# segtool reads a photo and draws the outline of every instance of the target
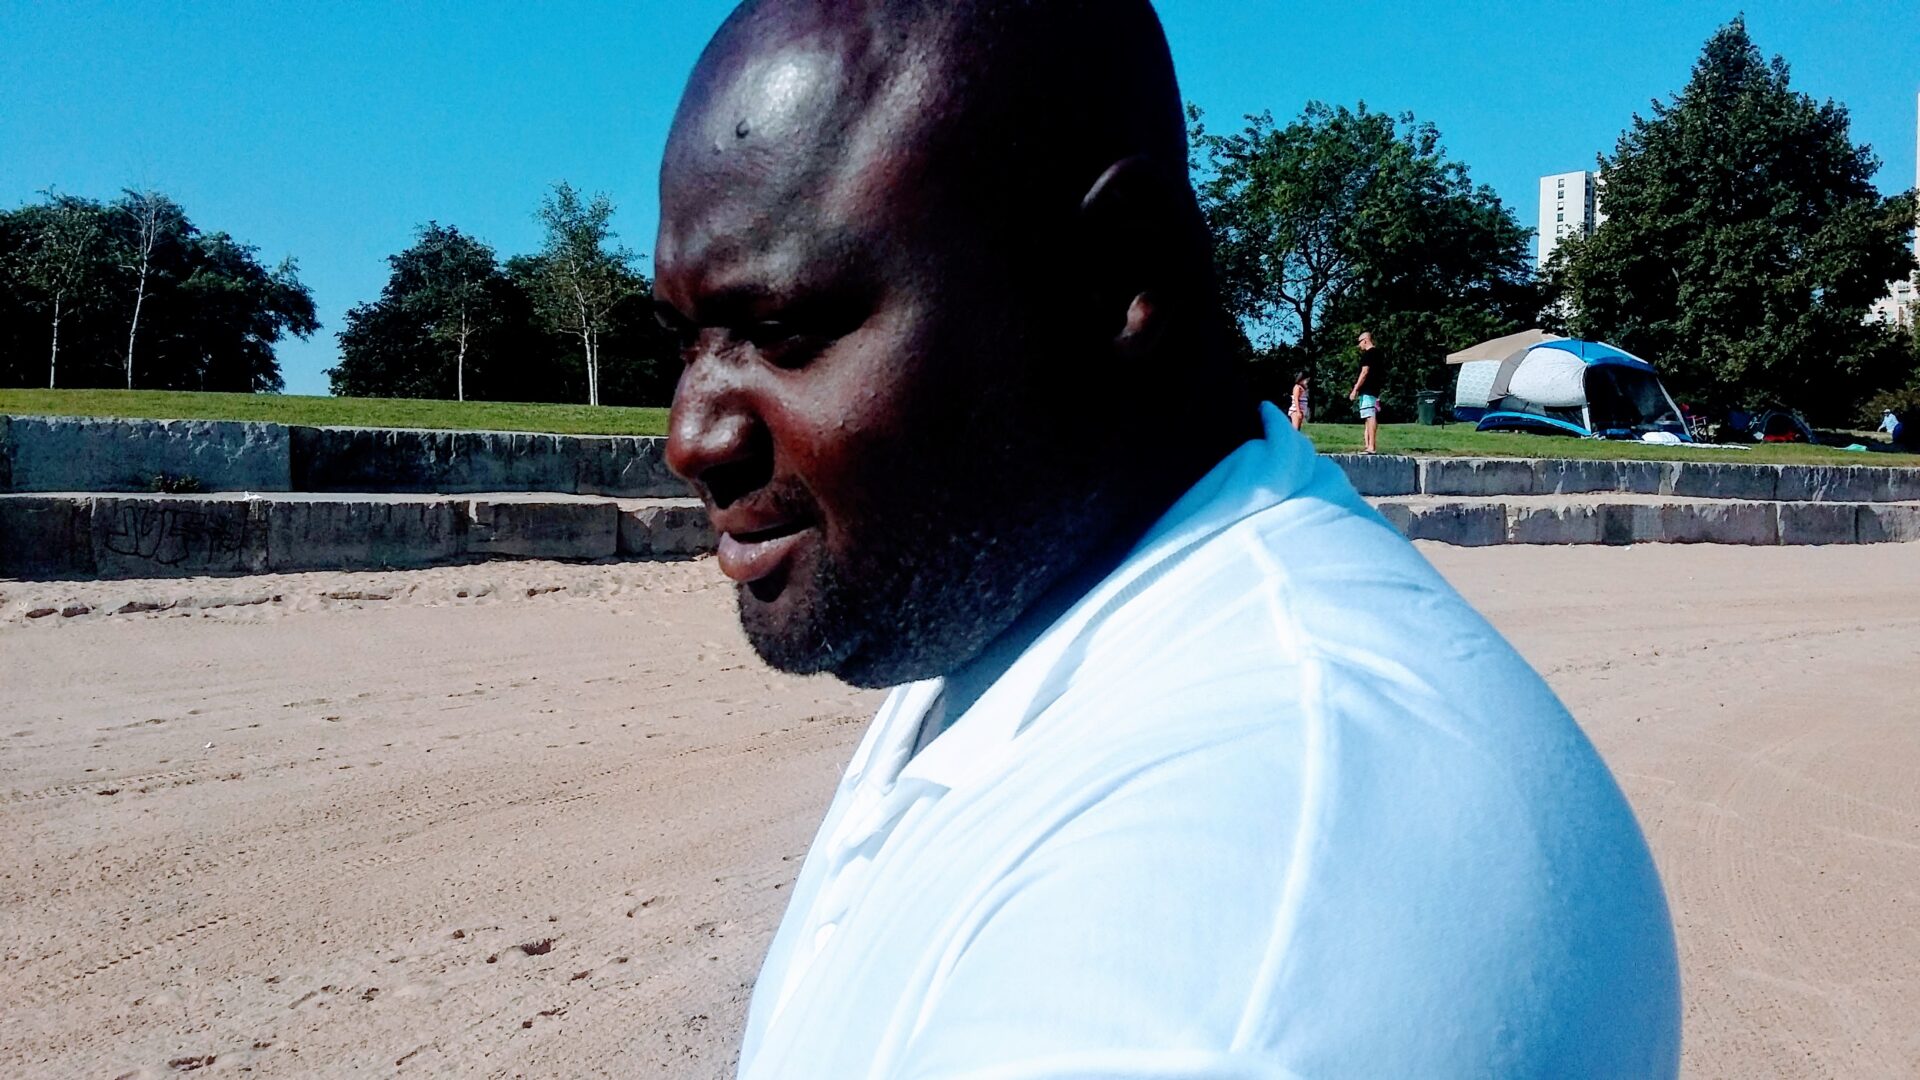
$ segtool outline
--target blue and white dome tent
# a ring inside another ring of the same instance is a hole
[[[1652,364],[1608,343],[1556,337],[1535,329],[1489,342],[1449,356],[1449,362],[1459,364],[1455,413],[1463,419],[1477,419],[1480,431],[1508,430],[1622,439],[1643,439],[1651,433],[1664,433],[1682,441],[1692,441],[1684,415],[1661,383]]]

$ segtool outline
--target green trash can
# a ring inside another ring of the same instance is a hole
[[[1439,413],[1442,394],[1437,391],[1420,391],[1416,397],[1417,422],[1421,425],[1435,426],[1440,423]]]

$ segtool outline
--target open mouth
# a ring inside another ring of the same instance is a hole
[[[805,522],[798,520],[758,530],[730,533],[735,540],[743,544],[754,544],[781,539],[799,532],[808,527]]]
[[[722,533],[719,538],[717,553],[720,569],[726,577],[743,584],[767,582],[783,572],[791,556],[811,527],[805,520],[796,520],[750,531]]]

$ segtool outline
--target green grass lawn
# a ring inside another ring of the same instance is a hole
[[[150,391],[0,389],[0,413],[166,419],[251,420],[293,425],[521,431],[568,434],[665,435],[668,411],[663,408],[591,407],[587,405],[366,398]]]
[[[660,435],[666,432],[667,410],[660,408],[591,407],[583,405],[141,391],[0,389],[0,413],[179,419],[259,420],[284,424],[546,432],[568,434]],[[1452,456],[1669,459],[1716,460],[1764,463],[1920,465],[1920,455],[1886,452],[1884,443],[1874,444],[1880,452],[1847,452],[1832,448],[1772,444],[1743,449],[1661,447],[1619,442],[1510,433],[1477,433],[1468,423],[1431,427],[1390,423],[1382,426],[1380,448],[1383,453]],[[1319,448],[1328,452],[1354,452],[1362,447],[1361,425],[1314,423],[1307,432]]]
[[[1784,444],[1747,444],[1750,448],[1731,449],[1679,446],[1658,446],[1616,441],[1501,432],[1478,433],[1470,423],[1440,425],[1386,424],[1380,428],[1379,449],[1381,453],[1438,456],[1668,460],[1698,460],[1778,464],[1874,465],[1920,467],[1920,455],[1893,452],[1888,444],[1863,435],[1859,441],[1875,449],[1869,452],[1850,452],[1831,447]],[[1362,425],[1309,423],[1307,433],[1322,452],[1359,452],[1364,442]]]

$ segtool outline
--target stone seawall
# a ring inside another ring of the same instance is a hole
[[[1920,541],[1920,503],[1751,501],[1650,495],[1587,494],[1464,498],[1417,495],[1370,500],[1385,519],[1406,537],[1464,546],[1507,544],[1576,545],[1624,545],[1654,543],[1703,543],[1747,546],[1869,544]]]
[[[493,557],[580,559],[687,557],[712,551],[715,540],[700,502],[690,499],[627,500],[566,494],[498,493],[478,496],[279,493],[184,496],[83,494],[0,495],[0,578],[123,578],[220,575],[317,570],[404,569]],[[1415,495],[1371,499],[1386,522],[1411,538],[1460,545],[1702,543],[1749,545],[1851,544],[1920,541],[1920,503],[1716,500],[1673,496],[1601,493],[1577,495],[1462,497]]]
[[[689,493],[665,466],[663,438],[638,436],[578,436],[526,433],[306,427],[250,422],[130,420],[0,416],[0,493],[154,491],[186,481],[196,491],[433,493],[546,492],[630,498],[675,497]]]
[[[283,426],[269,423],[0,416],[0,493],[155,491],[157,477],[190,482],[197,491],[306,492],[432,494],[539,492],[630,498],[679,497],[690,492],[666,467],[662,437]],[[1605,493],[1792,502],[1920,502],[1920,468],[1752,464],[1727,458],[1675,461],[1464,458],[1330,455],[1363,494],[1375,498],[1420,495],[1471,497],[1600,494]]]
[[[293,490],[319,492],[463,493],[468,492],[533,491],[635,498],[680,496],[688,490],[664,465],[664,438],[637,436],[572,436],[530,433],[298,427],[291,429]]]
[[[286,491],[291,489],[290,429],[273,423],[183,420],[167,421],[25,416],[0,418],[0,492],[87,491],[152,491],[157,478],[190,479],[204,490]]]
[[[687,557],[713,550],[714,540],[701,505],[692,499],[621,500],[599,497],[529,493],[495,493],[481,498],[429,495],[328,495],[282,493],[265,495],[181,495],[33,494],[0,495],[0,578],[129,578],[234,575],[269,572],[414,568],[492,557],[578,559]]]
[[[1418,495],[1476,497],[1612,494],[1787,502],[1920,502],[1920,468],[1879,466],[1775,465],[1722,460],[1675,461],[1413,457],[1380,455],[1336,454],[1327,456],[1341,467],[1361,494],[1374,498]]]

